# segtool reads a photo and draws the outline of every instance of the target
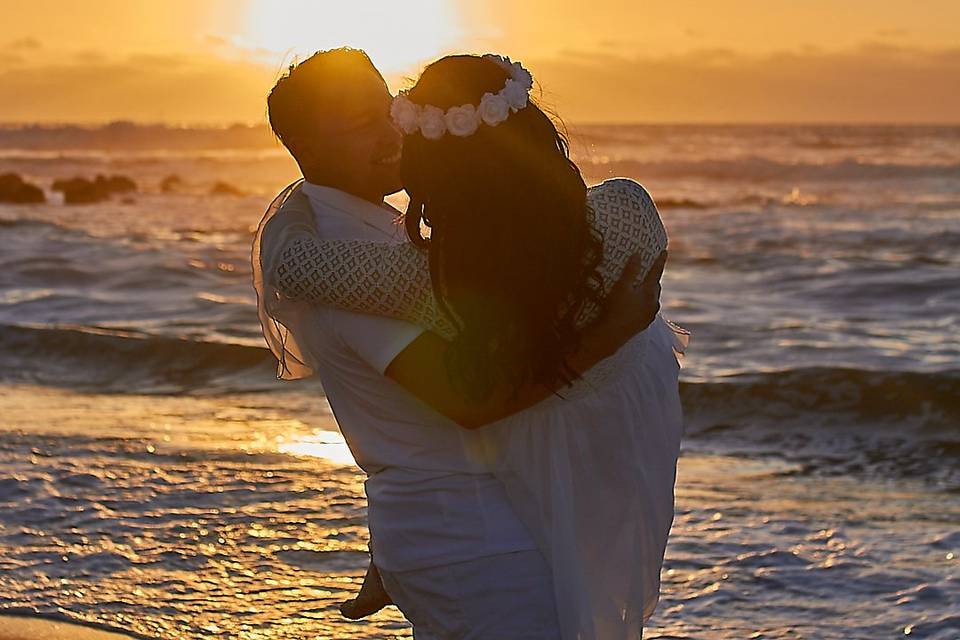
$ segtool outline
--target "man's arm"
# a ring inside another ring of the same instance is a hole
[[[561,384],[552,387],[530,382],[517,390],[505,387],[497,387],[487,400],[479,402],[467,398],[452,385],[447,374],[444,356],[450,344],[434,333],[424,332],[395,357],[386,369],[385,374],[440,413],[467,429],[479,428],[534,405],[561,389]],[[665,251],[651,268],[642,283],[635,284],[641,263],[637,256],[631,259],[606,299],[604,314],[585,331],[580,349],[572,356],[570,364],[581,375],[598,362],[611,355],[631,337],[648,326],[659,311],[660,280],[666,260]]]

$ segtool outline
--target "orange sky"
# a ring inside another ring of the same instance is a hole
[[[960,3],[953,0],[679,0],[651,2],[640,0],[593,0],[578,3],[559,0],[379,0],[375,1],[281,0],[0,0],[5,25],[0,34],[0,122],[99,122],[117,119],[194,123],[263,122],[265,95],[278,73],[294,55],[343,44],[367,48],[395,87],[427,60],[451,51],[498,51],[524,61],[540,82],[547,99],[567,121],[680,122],[958,122],[960,111]]]

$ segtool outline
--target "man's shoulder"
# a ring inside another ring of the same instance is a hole
[[[310,203],[301,197],[293,184],[289,186],[272,201],[260,223],[256,237],[254,254],[259,253],[263,262],[262,268],[269,273],[276,265],[272,263],[280,254],[282,250],[293,237],[300,233],[315,234],[315,224]]]
[[[308,213],[312,214],[313,210],[309,197],[303,190],[303,181],[292,184],[277,196],[280,201],[279,211],[287,212],[298,211],[302,213]]]

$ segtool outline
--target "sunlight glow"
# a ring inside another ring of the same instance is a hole
[[[458,25],[459,17],[451,0],[356,0],[340,3],[311,0],[252,0],[248,10],[245,34],[237,39],[237,44],[246,48],[265,50],[267,55],[278,54],[289,60],[296,56],[302,59],[317,50],[345,46],[364,49],[382,73],[413,72],[421,63],[439,56],[455,46],[462,33]]]
[[[283,442],[278,445],[278,452],[299,456],[317,457],[339,465],[354,465],[355,461],[344,439],[340,433],[334,431],[318,430],[313,433],[288,442]]]

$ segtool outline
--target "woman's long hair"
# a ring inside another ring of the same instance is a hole
[[[591,225],[586,185],[577,166],[569,158],[567,141],[547,115],[531,100],[530,104],[494,127],[482,123],[472,136],[458,137],[448,133],[438,140],[429,140],[417,133],[405,137],[400,173],[411,200],[404,224],[412,241],[428,248],[431,273],[436,299],[458,329],[446,364],[453,383],[472,398],[484,399],[501,382],[514,389],[530,381],[550,386],[571,381],[575,375],[566,362],[579,346],[580,333],[576,322],[587,302],[599,303],[603,284],[597,268],[602,257],[602,240]],[[427,67],[407,96],[415,103],[444,109],[465,104],[478,105],[483,94],[500,92],[509,76],[506,70],[491,60],[475,56],[446,56]],[[421,224],[430,228],[429,240],[423,237]]]

